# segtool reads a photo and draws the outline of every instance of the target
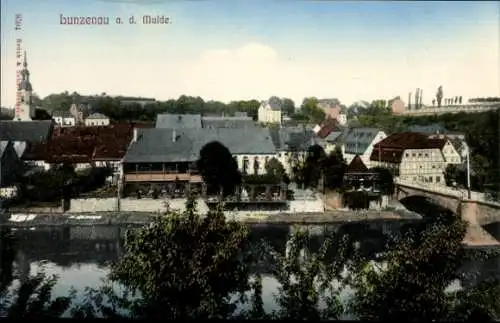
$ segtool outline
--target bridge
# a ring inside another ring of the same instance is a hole
[[[401,114],[411,116],[420,116],[437,115],[449,113],[458,113],[462,112],[469,113],[477,113],[495,110],[500,108],[500,103],[491,103],[489,104],[474,104],[458,105],[454,105],[439,107],[430,107],[414,110],[406,110]]]
[[[430,200],[435,204],[447,209],[451,211],[455,214],[460,214],[462,219],[470,224],[464,242],[470,245],[500,245],[500,242],[485,230],[481,227],[496,222],[500,222],[500,203],[485,201],[484,194],[472,191],[470,200],[466,190],[453,189],[448,187],[441,187],[403,181],[395,179],[395,197],[399,200],[413,196],[417,196],[424,197]]]

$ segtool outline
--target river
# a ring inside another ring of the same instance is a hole
[[[18,251],[19,267],[24,275],[34,274],[42,265],[48,274],[54,274],[60,277],[55,287],[54,296],[66,295],[71,287],[79,291],[78,298],[86,287],[98,287],[102,278],[109,272],[109,264],[118,259],[123,252],[123,237],[126,231],[131,226],[119,225],[101,225],[97,226],[59,226],[22,229],[12,229],[19,242]],[[339,230],[353,234],[359,239],[362,248],[371,254],[383,251],[387,236],[400,233],[403,226],[413,226],[415,222],[410,221],[383,220],[364,223],[352,223],[309,227],[312,237],[312,249],[318,248],[323,239],[325,230]],[[284,225],[252,225],[250,229],[251,241],[257,241],[263,238],[269,241],[274,248],[280,252],[285,252],[287,236],[295,228]],[[499,259],[494,259],[484,263],[476,262],[467,263],[463,269],[467,271],[474,269],[481,273],[480,277],[472,280],[457,282],[451,287],[458,288],[462,285],[474,284],[479,279],[493,275],[499,275]],[[278,282],[268,273],[264,273],[263,295],[266,310],[277,309],[273,294],[277,292]],[[344,298],[348,297],[347,290]],[[498,230],[498,226],[492,230]]]

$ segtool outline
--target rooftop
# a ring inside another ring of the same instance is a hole
[[[46,139],[50,138],[53,127],[53,120],[27,121],[22,121],[0,120],[0,140],[15,141],[32,141],[34,142],[48,140]]]
[[[89,162],[97,160],[120,160],[125,154],[133,134],[133,124],[115,124],[108,126],[86,127],[78,127],[56,128],[51,139],[43,142],[29,144],[23,156],[24,160],[44,160],[50,163],[60,163],[64,162],[73,163],[80,163]]]
[[[180,129],[181,128],[202,128],[201,115],[199,114],[158,114],[156,122],[156,128]]]
[[[124,162],[134,163],[179,162],[193,162],[197,160],[200,152],[204,145],[210,142],[217,141],[221,143],[229,149],[232,154],[275,154],[276,150],[272,142],[268,129],[255,127],[253,128],[234,129],[232,128],[213,128],[208,129],[192,128],[168,129],[164,128],[142,129],[138,137],[137,141],[132,143],[124,158]]]

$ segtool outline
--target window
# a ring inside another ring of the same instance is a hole
[[[255,156],[254,161],[254,174],[258,174],[259,172],[260,164],[257,156],[256,158]]]
[[[247,174],[248,169],[249,165],[249,161],[247,157],[244,157],[243,162],[243,167],[242,172],[243,174]]]
[[[407,153],[406,152],[405,157],[409,157],[409,153]]]
[[[433,177],[429,177],[429,182],[432,183],[433,181]]]
[[[418,157],[422,157],[422,153],[420,153],[419,152]]]
[[[412,153],[412,157],[415,157],[415,153]]]
[[[424,156],[427,157],[430,155],[427,153],[426,152]]]
[[[440,177],[438,176],[436,176],[436,183],[439,183],[440,181]]]

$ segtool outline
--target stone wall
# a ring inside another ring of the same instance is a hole
[[[73,213],[100,212],[105,212],[118,211],[117,202],[117,198],[87,198],[85,199],[71,199],[70,203],[70,207],[68,212]]]
[[[184,211],[186,199],[172,199],[168,200],[156,199],[151,199],[145,198],[141,199],[125,198],[118,201],[117,198],[89,198],[85,199],[71,199],[69,213],[107,212],[114,212],[118,211],[125,212],[150,212],[154,213],[159,212],[161,213],[166,212],[168,207],[172,210]],[[197,211],[203,214],[207,212],[208,208],[205,202],[201,199],[197,201]]]
[[[289,210],[286,212],[294,213],[298,212],[303,213],[319,213],[317,212],[323,213],[325,210],[325,206],[323,200],[319,199],[315,199],[317,200],[294,200],[289,202]]]

